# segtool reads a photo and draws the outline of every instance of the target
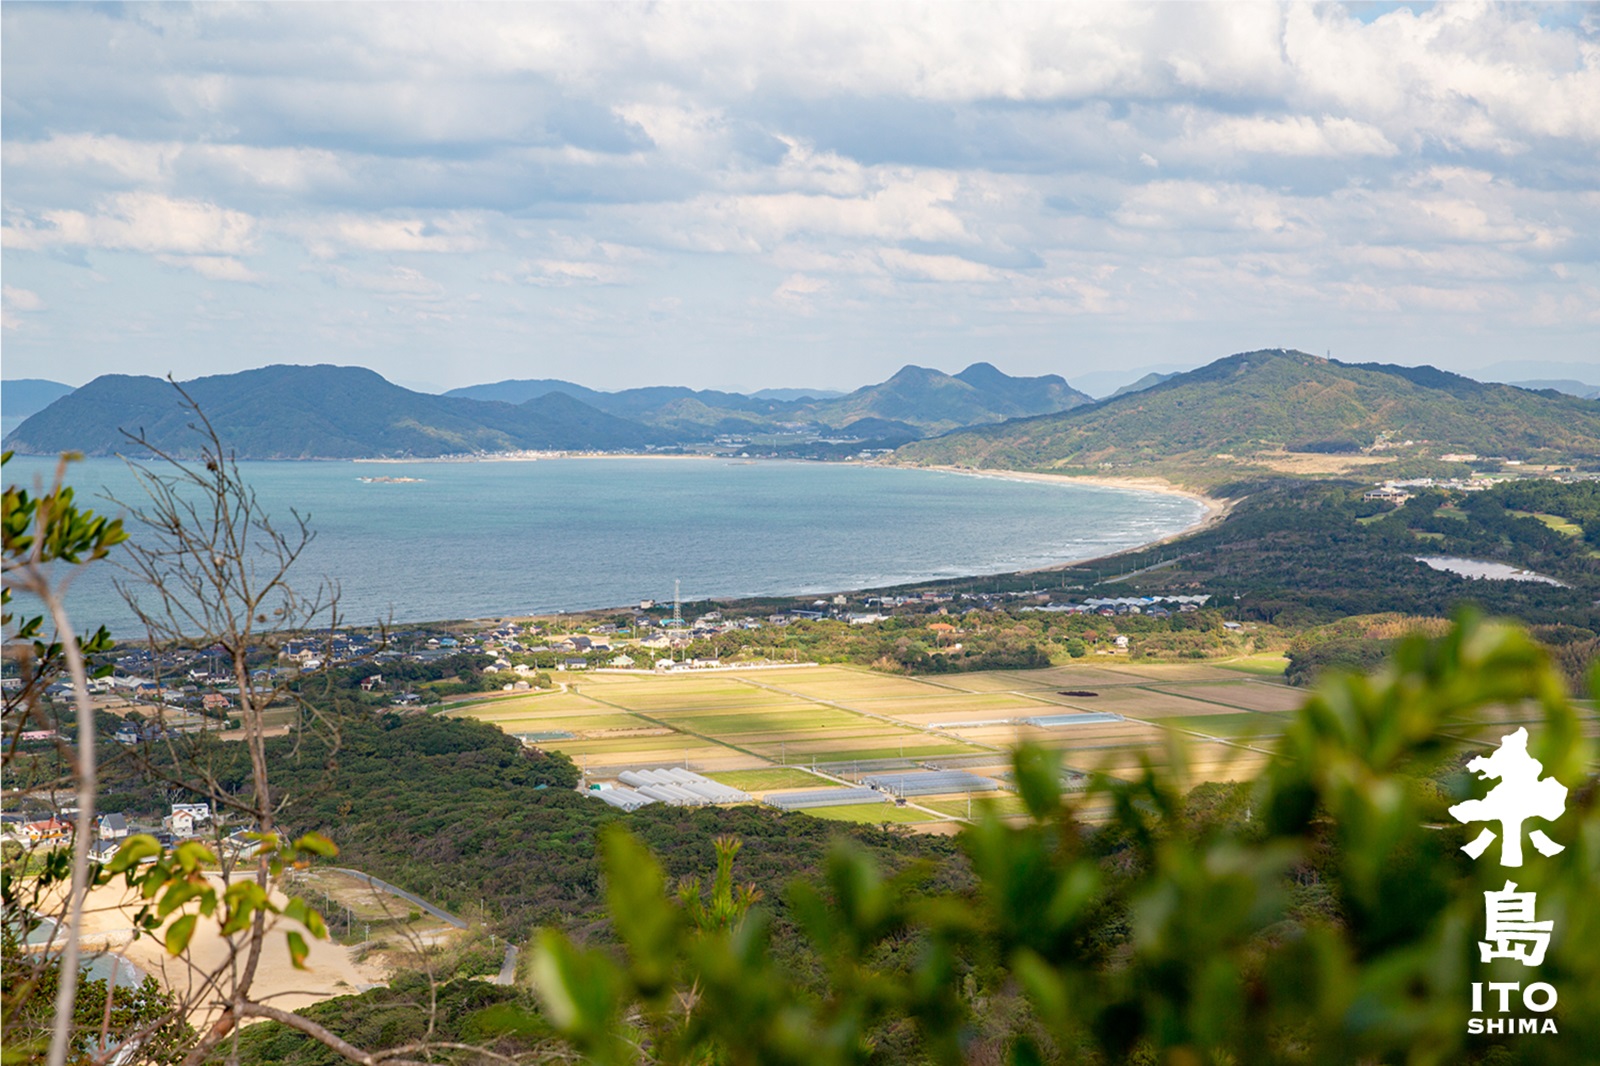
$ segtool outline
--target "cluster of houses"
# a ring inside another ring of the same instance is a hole
[[[9,812],[4,815],[4,837],[28,847],[51,846],[70,842],[76,835],[75,810],[65,809],[59,813],[31,820],[21,813]],[[159,830],[152,826],[146,828],[166,844],[192,838],[214,825],[214,811],[207,803],[173,803],[169,814],[162,819]],[[97,816],[89,857],[95,861],[106,862],[135,830],[122,812],[109,812]]]
[[[1144,614],[1153,617],[1170,617],[1173,612],[1192,613],[1197,611],[1211,599],[1210,594],[1200,595],[1183,595],[1118,597],[1114,598],[1094,597],[1077,602],[1022,606],[1022,611],[1076,614],[1093,614],[1106,617]]]
[[[1485,491],[1496,483],[1490,479],[1477,477],[1440,479],[1425,477],[1420,478],[1384,481],[1363,494],[1363,500],[1385,502],[1398,506],[1413,498],[1416,489],[1442,489],[1469,492]]]

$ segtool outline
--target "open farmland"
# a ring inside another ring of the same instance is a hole
[[[609,780],[623,769],[683,765],[753,794],[857,781],[870,774],[934,766],[964,769],[1009,785],[1009,751],[1023,740],[1058,750],[1068,771],[1130,777],[1180,756],[1193,782],[1243,779],[1261,770],[1290,713],[1307,697],[1278,678],[1204,664],[1096,663],[1035,670],[915,677],[885,675],[857,667],[822,666],[666,674],[606,672],[568,674],[562,691],[499,697],[461,705],[445,713],[476,717],[573,757],[593,780]],[[948,817],[966,817],[965,794],[916,801]],[[1529,714],[1511,708],[1479,738],[1490,744]],[[990,793],[1008,816],[1020,811],[1009,792]],[[1600,728],[1591,708],[1583,728],[1591,736]],[[928,817],[904,807],[890,818]]]
[[[561,691],[484,699],[446,712],[475,717],[574,757],[593,779],[609,779],[625,768],[684,764],[756,795],[921,765],[956,766],[1008,783],[1008,752],[1022,740],[1061,750],[1064,765],[1072,771],[1135,775],[1145,763],[1166,764],[1175,740],[1181,740],[1195,780],[1240,778],[1259,769],[1287,711],[1298,706],[1304,695],[1273,679],[1205,665],[1097,664],[920,678],[885,675],[854,667],[824,666],[667,674],[608,672],[569,674]],[[964,795],[938,800],[941,814],[965,816]],[[1031,726],[1023,720],[1078,714],[1094,716]],[[1015,803],[1001,802],[1007,814],[1017,813]],[[813,765],[827,777],[811,776]]]

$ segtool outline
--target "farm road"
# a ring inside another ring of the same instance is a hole
[[[345,868],[328,868],[333,872],[345,874],[366,882],[372,887],[396,896],[418,907],[425,912],[459,929],[466,929],[468,925],[467,921],[430,903],[419,896],[363,872]]]

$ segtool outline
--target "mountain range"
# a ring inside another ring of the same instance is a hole
[[[11,417],[26,417],[44,408],[58,399],[72,392],[74,387],[62,383],[43,379],[23,378],[5,381],[0,394],[0,416]]]
[[[440,396],[404,389],[363,368],[283,365],[186,381],[182,386],[240,458],[260,459],[414,457],[515,450],[639,450],[706,441],[718,435],[780,435],[843,438],[878,447],[890,447],[953,428],[1060,410],[1091,402],[1057,375],[1017,379],[981,362],[955,375],[909,365],[886,381],[842,396],[783,398],[664,386],[602,392],[561,380],[519,380],[471,387]],[[173,454],[191,454],[198,443],[187,427],[192,418],[171,384],[155,377],[106,375],[64,395],[22,422],[6,438],[6,446],[27,454],[70,450],[98,456],[129,450],[128,431]]]
[[[1219,483],[1244,471],[1402,471],[1458,453],[1527,461],[1600,465],[1600,403],[1556,391],[1486,383],[1431,368],[1341,362],[1296,351],[1278,349],[1236,354],[1183,374],[1152,373],[1096,403],[1058,376],[1012,377],[983,362],[953,375],[908,365],[887,380],[843,395],[753,395],[661,385],[607,393],[551,378],[505,381],[434,395],[401,388],[366,368],[279,365],[182,384],[239,457],[258,459],[418,457],[519,450],[664,450],[734,434],[753,454],[847,455],[899,446],[896,458],[913,463],[1100,473],[1139,470],[1197,483]],[[36,454],[72,450],[99,455],[132,451],[124,429],[173,454],[193,454],[198,443],[176,389],[163,379],[109,374],[54,400],[8,433],[5,447]],[[49,391],[6,384],[7,401]],[[794,441],[847,442],[796,452]]]
[[[1090,406],[991,426],[969,428],[903,447],[898,456],[917,463],[1090,472],[1138,468],[1224,471],[1244,467],[1284,470],[1310,467],[1307,456],[1329,456],[1324,465],[1369,465],[1378,468],[1397,459],[1436,459],[1454,453],[1533,461],[1600,463],[1600,403],[1549,390],[1531,391],[1507,385],[1482,383],[1434,368],[1345,363],[1300,352],[1279,349],[1237,354]]]
[[[1093,402],[1059,376],[1012,377],[981,361],[954,375],[907,364],[888,380],[844,394],[808,394],[801,390],[769,390],[753,395],[658,385],[606,393],[556,379],[510,380],[452,390],[447,396],[519,403],[560,391],[602,411],[663,429],[679,436],[769,433],[783,424],[812,423],[820,430],[848,432],[855,436],[896,437],[902,442],[954,428],[1058,411]],[[872,419],[870,434],[864,434],[856,423]]]
[[[549,394],[520,405],[416,393],[392,384],[370,369],[352,367],[283,365],[190,380],[182,386],[240,459],[358,458],[392,456],[424,457],[467,452],[540,449],[641,448],[669,443],[666,434],[597,410],[561,393]],[[136,452],[127,434],[136,434],[155,447],[179,456],[193,456],[202,442],[188,425],[195,420],[170,382],[152,377],[105,374],[25,420],[6,437],[6,447],[28,454],[76,450],[92,456]]]

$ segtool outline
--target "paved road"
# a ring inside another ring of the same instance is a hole
[[[518,958],[518,948],[508,943],[502,967],[498,975],[494,980],[495,984],[508,986],[514,984]]]
[[[427,913],[459,929],[466,929],[468,925],[467,921],[436,906],[416,895],[363,872],[344,868],[328,868],[335,872],[346,874],[366,882],[372,887],[396,896],[418,907]]]

